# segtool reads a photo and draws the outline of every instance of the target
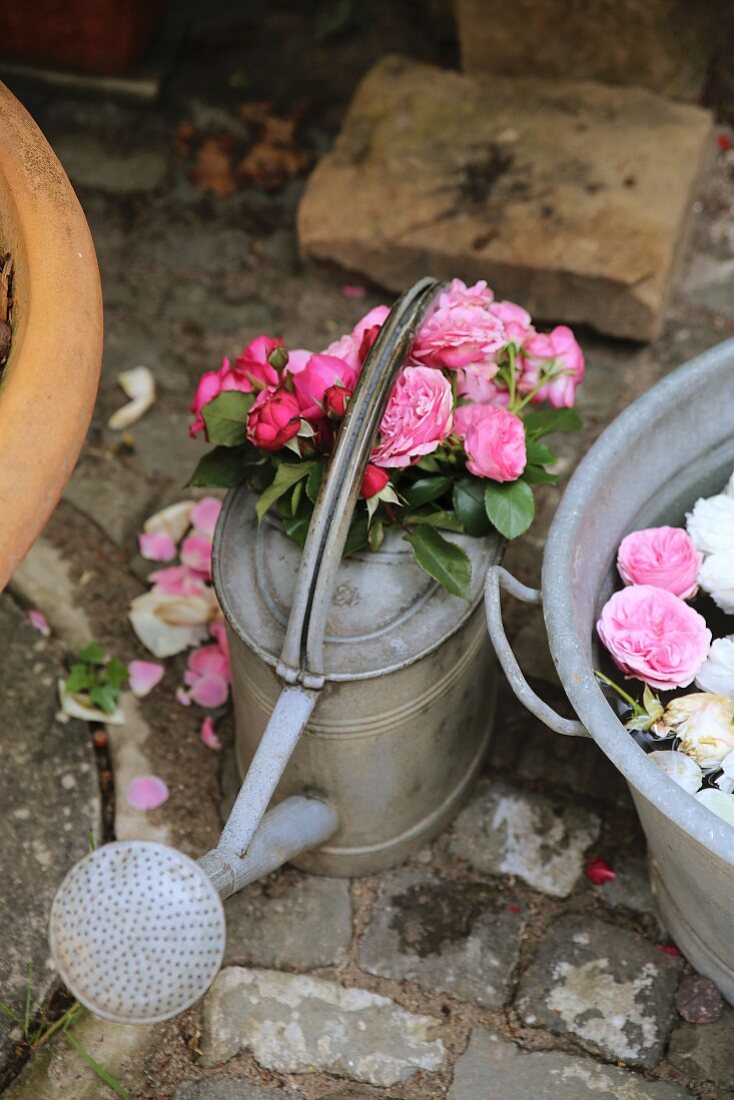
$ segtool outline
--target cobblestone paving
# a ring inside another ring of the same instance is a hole
[[[676,1014],[672,995],[688,964],[665,955],[644,867],[644,841],[623,783],[592,744],[555,737],[526,715],[503,688],[486,775],[468,807],[445,834],[401,868],[352,882],[313,878],[286,868],[229,901],[226,967],[206,1000],[172,1022],[139,1031],[86,1018],[77,1029],[89,1052],[122,1080],[134,1100],[266,1100],[280,1098],[375,1100],[614,1097],[618,1100],[734,1097],[734,1010],[707,1026],[686,1025]],[[193,18],[186,46],[159,107],[18,91],[39,120],[77,187],[95,238],[105,288],[106,332],[103,378],[94,420],[79,467],[47,530],[12,582],[12,600],[43,609],[54,630],[54,646],[69,653],[92,635],[123,660],[145,656],[128,627],[125,611],[148,570],[137,554],[135,533],[152,509],[180,498],[199,451],[187,437],[188,403],[196,377],[266,329],[295,346],[323,347],[381,297],[371,290],[357,303],[339,293],[347,275],[300,266],[293,224],[302,179],[269,194],[248,183],[221,200],[196,189],[186,176],[192,164],[171,150],[178,122],[243,135],[236,103],[273,97],[273,70],[280,109],[304,108],[303,144],[313,159],[328,148],[359,74],[389,49],[445,62],[434,26],[414,27],[400,5],[379,0],[361,33],[317,40],[307,17],[280,0],[263,16],[254,4],[215,6]],[[563,445],[562,482],[597,434],[627,403],[675,366],[734,333],[731,298],[734,193],[732,156],[714,151],[714,163],[696,198],[693,238],[661,338],[651,347],[616,343],[582,332],[590,369],[580,400],[586,430]],[[151,697],[126,701],[126,721],[110,744],[118,793],[132,774],[151,771],[165,777],[172,795],[163,808],[146,815],[129,810],[118,796],[114,824],[118,836],[157,836],[198,855],[218,836],[221,801],[234,787],[232,754],[215,755],[199,743],[197,715],[174,703],[182,662],[176,659]],[[108,1100],[114,1096],[59,1035],[35,1054],[7,1090],[12,1100]],[[509,630],[521,660],[546,698],[560,702],[538,612],[508,605]],[[158,402],[123,440],[105,425],[123,399],[115,375],[141,363],[155,372]],[[536,529],[508,554],[508,564],[525,582],[537,582],[544,534],[563,486],[543,490]],[[29,881],[14,894],[36,928],[44,927],[48,902]],[[608,858],[618,875],[615,883],[593,887],[582,874],[588,855]],[[39,636],[27,630],[16,635],[33,668]],[[74,805],[82,839],[90,811],[86,792]],[[24,738],[23,723],[5,724],[11,748]],[[251,42],[243,75],[242,26],[246,22]],[[0,929],[0,959],[8,955],[8,925]],[[54,856],[70,863],[79,855],[55,845]],[[79,758],[70,741],[64,772]],[[1,1056],[13,1063],[13,1039]]]

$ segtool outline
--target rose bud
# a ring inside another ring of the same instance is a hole
[[[374,324],[365,330],[362,335],[358,353],[359,361],[363,365],[377,338],[382,328],[382,324]]]
[[[337,384],[330,387],[324,394],[324,406],[328,416],[333,419],[339,420],[343,418],[346,412],[351,395],[351,391]]]
[[[384,489],[388,482],[389,476],[386,470],[371,463],[367,465],[360,490],[360,497],[366,499],[373,497]]]
[[[251,442],[264,450],[273,451],[280,449],[291,439],[297,435],[300,427],[301,416],[298,401],[295,395],[288,392],[281,387],[264,389],[258,396],[249,413],[247,423],[247,435]]]

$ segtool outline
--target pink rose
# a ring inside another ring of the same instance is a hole
[[[236,376],[230,368],[229,359],[225,358],[219,370],[206,372],[200,377],[190,411],[196,416],[189,428],[189,434],[193,439],[199,431],[206,431],[206,427],[202,412],[204,406],[215,399],[220,393],[231,390],[237,390],[241,392],[248,392],[252,390],[252,386],[246,379]]]
[[[388,482],[389,476],[385,470],[369,462],[366,468],[359,494],[361,498],[368,499],[374,496],[382,490]]]
[[[278,450],[299,432],[301,417],[301,412],[296,395],[289,392],[282,387],[263,390],[256,399],[248,416],[247,427],[247,437],[257,446],[268,451]]]
[[[270,338],[263,335],[253,340],[236,359],[233,369],[233,373],[244,382],[249,383],[248,389],[263,389],[269,386],[277,386],[280,380],[278,372],[269,362],[268,358],[276,348],[283,348],[283,338]]]
[[[432,453],[452,431],[452,390],[449,382],[441,372],[422,366],[409,366],[402,371],[393,389],[381,424],[378,446],[373,452],[372,463],[382,467],[406,467],[423,455]]]
[[[340,420],[345,416],[349,401],[352,395],[350,391],[339,385],[333,385],[324,393],[324,407],[328,416],[333,419]]]
[[[523,472],[527,463],[527,456],[524,426],[520,418],[504,409],[493,406],[473,406],[477,411],[470,414],[469,422],[464,439],[464,446],[467,456],[467,468],[476,476],[500,482],[515,481]]]
[[[698,573],[703,557],[696,549],[692,540],[684,529],[666,526],[632,532],[622,540],[618,552],[617,567],[625,585],[650,585],[664,589],[684,600],[690,599],[696,594]]]
[[[454,280],[449,288],[440,295],[438,304],[428,316],[417,334],[411,353],[414,359],[431,367],[450,369],[458,369],[473,365],[496,368],[496,355],[507,342],[503,322],[489,310],[494,298],[484,282],[468,288],[459,280]]]
[[[532,398],[536,404],[547,400],[554,408],[573,407],[576,387],[582,381],[585,371],[584,355],[571,330],[566,326],[558,326],[546,334],[532,333],[524,342],[521,353],[521,373],[517,388],[526,395],[539,386],[545,375],[546,381]]]
[[[374,308],[365,315],[357,324],[351,333],[345,335],[331,344],[325,349],[323,354],[340,358],[356,371],[360,370],[371,344],[365,350],[363,346],[366,334],[374,332],[372,343],[389,313],[389,307],[382,305]]]
[[[669,690],[690,685],[706,659],[711,641],[711,635],[702,616],[669,591],[649,585],[633,585],[613,594],[602,610],[597,626],[598,635],[616,664],[627,676],[639,679],[658,690]]]
[[[520,347],[532,332],[532,320],[530,314],[522,307],[510,301],[493,302],[489,308],[490,312],[502,322],[508,341]]]
[[[333,386],[340,385],[351,392],[356,384],[358,372],[343,360],[331,355],[310,353],[298,351],[290,355],[287,371],[292,378],[302,417],[310,421],[316,421],[324,418],[327,414],[325,403],[325,393]]]
[[[508,389],[499,386],[494,380],[498,368],[496,364],[476,366],[472,365],[456,371],[458,396],[480,404],[491,404],[507,407],[510,397]]]

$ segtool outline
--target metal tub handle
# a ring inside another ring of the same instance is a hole
[[[542,605],[542,591],[525,586],[504,568],[498,565],[489,566],[485,581],[485,606],[489,635],[501,666],[516,697],[531,713],[556,733],[568,736],[590,736],[580,720],[565,718],[559,715],[532,690],[524,676],[505,633],[502,617],[500,592],[503,588],[516,598],[528,604]]]

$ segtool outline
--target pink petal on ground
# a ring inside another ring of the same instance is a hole
[[[162,562],[173,560],[176,555],[176,544],[174,540],[169,534],[161,533],[144,533],[138,534],[138,542],[141,555],[148,560]]]
[[[344,297],[350,299],[363,299],[366,295],[366,288],[359,285],[348,285],[342,285],[341,292]]]
[[[180,555],[182,563],[208,579],[211,575],[212,542],[206,536],[191,534],[183,541]]]
[[[682,953],[675,943],[670,943],[668,944],[658,944],[657,947],[664,953],[672,957],[678,957],[682,956]]]
[[[202,534],[212,538],[222,506],[222,502],[214,497],[205,497],[196,504],[191,514],[191,520],[193,527]]]
[[[28,610],[28,617],[32,625],[43,635],[47,637],[51,635],[51,629],[43,613],[37,610]]]
[[[229,661],[230,658],[228,640],[225,623],[222,619],[214,621],[210,626],[209,633],[215,639],[219,647]]]
[[[229,679],[229,662],[227,657],[217,645],[207,645],[193,651],[188,656],[188,668],[196,677],[212,675],[221,677],[227,680]]]
[[[127,801],[132,808],[143,811],[155,809],[164,803],[169,798],[169,792],[167,786],[162,779],[154,775],[148,775],[133,779],[127,791]]]
[[[221,750],[222,744],[215,731],[212,718],[208,715],[203,721],[201,726],[200,733],[201,739],[206,746],[211,749],[217,751]]]
[[[145,696],[160,682],[164,674],[164,667],[157,663],[138,660],[132,660],[128,666],[129,683],[132,691],[137,697]]]
[[[191,705],[191,699],[189,693],[184,688],[180,687],[176,690],[175,697],[177,702],[181,705],[187,707]]]
[[[190,694],[192,700],[201,706],[212,709],[221,706],[226,702],[229,691],[228,683],[223,677],[211,675],[199,678],[191,687]]]
[[[148,579],[153,581],[157,590],[168,595],[184,596],[204,594],[205,584],[204,580],[185,565],[169,566],[169,567],[151,572]]]

